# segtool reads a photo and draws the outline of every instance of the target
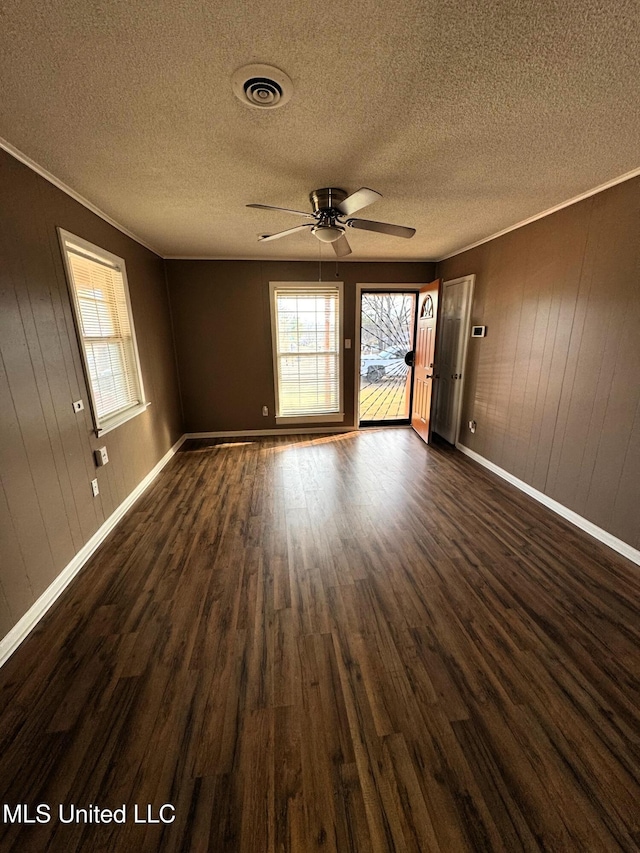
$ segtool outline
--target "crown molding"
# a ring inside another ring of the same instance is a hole
[[[250,257],[226,256],[183,256],[165,255],[164,260],[195,261],[240,261],[244,262],[251,261],[258,263],[289,263],[294,262],[299,263],[318,264],[318,258],[308,258]],[[348,258],[327,257],[322,259],[322,265],[333,265],[337,262],[341,264],[367,263],[386,264],[436,264],[436,259],[413,258],[405,259],[357,258]]]
[[[490,241],[533,222],[546,217],[562,209],[570,206],[608,189],[616,185],[640,176],[640,167],[610,180],[596,187],[530,217],[478,241],[450,253],[437,259],[436,264],[449,259]]]
[[[109,224],[124,234],[163,259],[163,254],[134,233],[112,218],[99,208],[41,166],[6,140],[0,136],[0,147],[12,156],[79,203]]]
[[[201,256],[184,256],[164,255],[157,249],[115,220],[6,140],[0,136],[0,147],[12,156],[109,224],[164,260],[218,261],[248,261],[281,263],[294,261],[298,262],[317,263],[315,259],[261,257]],[[517,223],[452,252],[434,259],[421,259],[339,258],[323,258],[321,263],[394,263],[438,263],[456,256],[572,205],[626,181],[640,176],[640,167],[630,171]]]

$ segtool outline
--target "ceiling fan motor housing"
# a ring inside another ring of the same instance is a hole
[[[338,188],[322,188],[311,192],[309,198],[315,213],[326,210],[336,210],[337,215],[341,212],[337,210],[337,205],[347,197],[346,191]]]

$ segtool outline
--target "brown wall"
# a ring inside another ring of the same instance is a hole
[[[181,435],[181,417],[163,260],[114,228],[9,155],[0,150],[0,636],[7,633],[114,510],[123,501]],[[153,405],[144,413],[98,440],[93,433],[85,384],[56,231],[57,225],[125,258],[146,394]],[[105,444],[111,461],[96,472],[91,450]],[[71,403],[80,397],[85,401],[85,412],[75,415]],[[101,495],[91,497],[90,480],[97,476]]]
[[[190,432],[277,428],[275,421],[275,401],[269,296],[269,281],[318,281],[318,264],[303,262],[213,261],[173,261],[167,263],[186,431]],[[430,263],[339,263],[336,279],[336,262],[325,262],[322,267],[322,279],[344,281],[344,338],[355,339],[355,295],[357,283],[426,283],[434,278],[434,265]],[[345,425],[354,424],[354,348],[345,351],[344,376]],[[263,404],[269,407],[269,417],[263,417],[261,413]]]
[[[183,432],[276,428],[268,283],[281,280],[318,281],[318,264],[301,262],[185,261],[165,262],[0,150],[0,636],[4,636]],[[470,341],[462,421],[462,443],[637,548],[640,544],[640,181],[635,179],[441,263],[439,272],[445,280],[475,272],[476,288],[471,322],[488,326],[487,338]],[[57,225],[125,258],[149,410],[98,440],[93,433],[85,385],[56,232]],[[433,263],[341,263],[325,262],[322,279],[345,282],[344,337],[355,339],[355,283],[424,283],[436,277]],[[354,421],[354,349],[345,351],[345,426]],[[182,423],[173,349],[169,297],[172,310],[184,412]],[[104,443],[109,450],[110,464],[96,471],[91,451]],[[93,500],[88,482],[97,475],[101,494]],[[84,398],[86,411],[75,416],[70,402]],[[473,417],[479,425],[475,436],[463,427]]]
[[[636,548],[640,545],[640,179],[636,178],[441,263],[440,274],[446,280],[473,273],[477,275],[471,323],[487,325],[487,338],[470,340],[460,442]],[[477,420],[477,434],[469,433],[467,421]]]

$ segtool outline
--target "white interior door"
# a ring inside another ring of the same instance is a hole
[[[433,431],[454,445],[458,437],[462,398],[464,372],[473,288],[474,276],[444,282],[442,291],[441,316],[438,353],[436,369],[437,383],[437,391]]]

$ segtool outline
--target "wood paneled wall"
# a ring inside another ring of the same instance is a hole
[[[487,326],[487,337],[470,340],[462,420],[461,443],[636,548],[640,547],[640,179],[636,178],[440,263],[440,275],[446,280],[473,273],[477,274],[471,322]],[[475,435],[466,426],[470,419],[478,421]]]
[[[181,435],[181,416],[167,292],[162,260],[108,224],[8,154],[0,150],[0,637],[7,633],[115,509],[125,499]],[[95,437],[56,231],[58,225],[125,258],[145,388],[152,406],[146,412],[99,439]],[[92,449],[106,444],[110,461],[105,467],[95,470]],[[89,480],[97,476],[101,495],[93,499]],[[76,416],[71,401],[83,398],[86,410]]]
[[[186,430],[190,432],[253,429],[276,429],[269,293],[269,281],[318,281],[318,262],[209,261],[169,260],[167,264]],[[356,283],[424,283],[433,280],[435,265],[431,263],[367,263],[330,261],[322,264],[323,281],[335,280],[344,281],[344,337],[355,340]],[[345,426],[354,422],[354,348],[344,352],[344,386]],[[269,417],[263,417],[261,413],[263,404],[269,407]]]
[[[304,262],[163,261],[4,152],[0,153],[0,637],[9,631],[99,527],[179,437],[184,427],[188,432],[275,428],[268,281],[275,280],[317,281],[318,265]],[[476,273],[472,322],[487,325],[488,337],[470,341],[461,434],[463,444],[637,548],[640,542],[640,179],[634,179],[439,264],[443,279]],[[125,258],[145,384],[152,405],[148,411],[98,440],[93,433],[85,384],[55,227],[60,226]],[[344,336],[355,340],[355,283],[431,281],[436,275],[433,263],[351,263],[338,264],[338,279],[345,282]],[[354,349],[344,352],[345,424],[354,423]],[[180,406],[166,278],[169,284],[184,416]],[[91,451],[105,443],[111,462],[96,470]],[[335,278],[336,263],[323,263],[323,279]],[[71,401],[83,398],[86,412],[73,414]],[[89,484],[97,475],[100,497],[92,499]],[[475,436],[464,427],[471,418],[479,424]],[[262,405],[269,405],[269,418],[261,416]]]

